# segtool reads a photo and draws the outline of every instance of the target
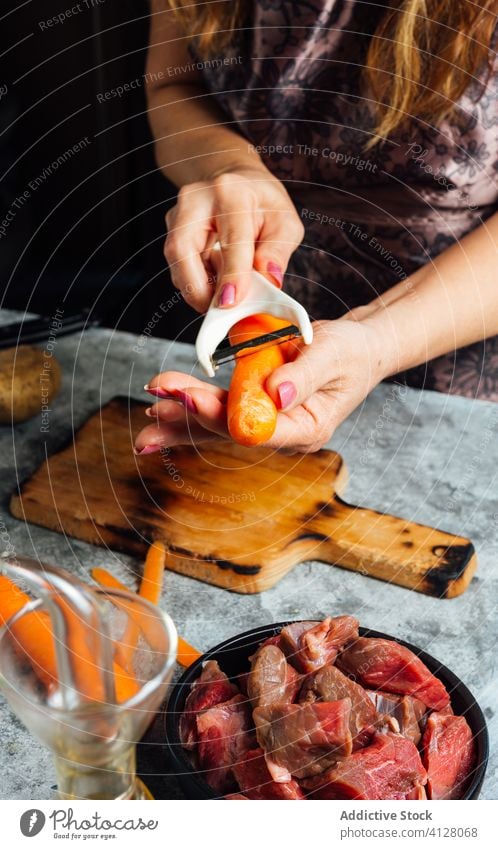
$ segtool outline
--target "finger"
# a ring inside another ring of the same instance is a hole
[[[212,394],[221,401],[226,401],[227,391],[221,388],[201,380],[193,376],[181,372],[171,371],[167,371],[154,376],[144,388],[152,395],[159,398],[168,398],[176,392],[185,390],[190,387],[204,390]]]
[[[210,209],[204,197],[191,196],[187,200],[183,199],[166,217],[168,232],[164,247],[164,254],[169,267],[173,285],[181,292],[186,302],[201,312],[206,310],[213,296],[213,285],[202,256],[211,242],[212,232]]]
[[[140,431],[135,440],[134,452],[141,456],[159,452],[163,449],[179,445],[189,445],[219,439],[218,435],[205,429],[200,425],[184,422],[177,423],[162,423],[148,425]]]
[[[178,421],[183,417],[184,421],[193,422],[223,437],[228,436],[226,404],[222,403],[214,394],[194,387],[189,387],[184,390],[178,392],[178,404],[171,401],[160,401],[150,408],[148,413],[151,417],[155,416],[161,421],[167,422]],[[180,412],[175,407],[180,408]]]
[[[195,411],[194,415],[197,422],[206,429],[224,438],[228,438],[227,415],[226,403],[222,402],[211,393],[201,390],[193,388],[188,388],[187,393],[193,404]]]
[[[229,308],[242,300],[248,291],[254,258],[254,248],[256,233],[257,202],[248,184],[246,189],[244,182],[235,185],[228,182],[217,187],[217,200],[215,210],[215,224],[219,237],[221,249],[222,266],[217,288],[217,304]]]
[[[145,410],[145,415],[149,418],[154,419],[157,425],[160,421],[170,424],[177,423],[185,423],[186,419],[186,409],[179,399],[174,401],[162,401],[152,405]]]
[[[283,284],[283,279],[290,257],[301,242],[304,235],[304,228],[293,208],[288,211],[277,211],[273,212],[265,210],[264,224],[257,238],[254,256],[254,267],[261,273],[268,277],[281,288]]]
[[[167,239],[165,243],[164,254],[167,260],[173,286],[180,291],[183,298],[193,309],[200,313],[204,313],[208,308],[214,294],[213,282],[205,265],[200,255],[200,250],[190,244],[190,246],[176,241],[172,245]]]

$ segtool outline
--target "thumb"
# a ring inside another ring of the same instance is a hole
[[[294,361],[286,363],[274,371],[267,380],[265,388],[279,410],[289,410],[304,402],[330,380],[330,365],[333,358],[329,339],[324,335],[316,331],[313,343],[308,346],[303,345]]]

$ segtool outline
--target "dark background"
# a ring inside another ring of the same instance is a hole
[[[148,4],[142,0],[81,0],[75,14],[67,15],[75,0],[36,1],[4,0],[0,14],[1,37],[0,82],[2,93],[0,101],[0,220],[13,208],[15,215],[0,243],[1,305],[51,315],[60,307],[65,313],[89,306],[104,324],[141,333],[158,306],[173,294],[162,252],[165,210],[174,202],[175,190],[156,169],[146,115],[143,79],[148,33]],[[192,339],[192,331],[182,331],[194,315],[183,303],[168,312],[154,330],[157,335]],[[24,206],[13,207],[14,202],[45,169],[82,139],[89,139],[84,148],[57,167],[30,196]],[[98,94],[139,78],[139,86],[121,96],[99,103]],[[46,20],[60,13],[66,15],[64,21],[49,27]]]

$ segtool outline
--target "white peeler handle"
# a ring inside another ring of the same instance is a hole
[[[241,302],[230,308],[221,308],[216,305],[214,299],[207,311],[196,339],[196,350],[198,361],[209,377],[214,377],[215,373],[212,356],[220,343],[227,335],[232,326],[242,319],[260,313],[268,313],[278,318],[285,319],[298,326],[305,344],[311,344],[313,337],[312,326],[306,310],[294,299],[268,281],[263,275],[253,269],[250,290]]]

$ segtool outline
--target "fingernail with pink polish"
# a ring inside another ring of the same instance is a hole
[[[277,389],[279,400],[280,409],[285,409],[292,404],[296,397],[297,393],[296,389],[293,383],[289,381],[285,381],[278,386]]]
[[[187,410],[195,415],[197,412],[197,408],[192,398],[186,393],[180,390],[175,393],[177,400],[181,401]]]
[[[158,452],[161,450],[161,446],[157,444],[146,445],[146,446],[140,450],[134,447],[134,452],[136,456],[141,456]]]
[[[166,390],[159,387],[149,387],[146,391],[150,394],[163,400],[177,400],[176,395],[171,392]]]
[[[274,277],[278,284],[280,288],[283,286],[283,271],[280,265],[270,260],[267,265],[267,269],[268,273]]]
[[[227,306],[231,306],[235,304],[236,289],[234,284],[228,283],[222,287],[219,298],[218,304],[223,307]]]

